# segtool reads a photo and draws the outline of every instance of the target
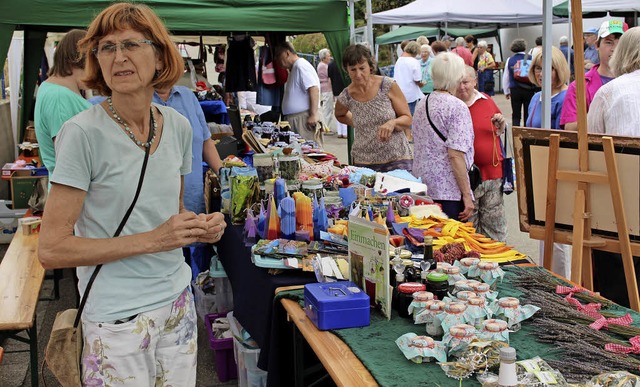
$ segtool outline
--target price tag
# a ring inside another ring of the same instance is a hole
[[[540,382],[549,385],[553,385],[558,384],[558,383],[552,372],[546,371],[534,371],[533,373]]]
[[[528,372],[535,372],[540,371],[540,369],[537,363],[533,360],[523,360],[516,362],[516,363],[522,366]]]

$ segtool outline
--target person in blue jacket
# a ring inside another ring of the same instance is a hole
[[[205,119],[203,111],[196,96],[188,87],[176,85],[167,89],[156,89],[153,95],[153,102],[162,105],[171,107],[187,118],[191,126],[193,134],[192,141],[192,172],[184,176],[184,205],[186,209],[197,214],[205,213],[204,196],[204,177],[202,165],[203,161],[218,174],[223,162],[220,158]],[[209,260],[212,255],[211,244],[196,243],[183,248],[185,259],[192,269],[193,279],[201,272],[208,269]]]

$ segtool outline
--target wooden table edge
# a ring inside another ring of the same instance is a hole
[[[377,386],[378,384],[368,370],[345,342],[330,331],[320,331],[307,316],[298,302],[290,299],[283,298],[280,301],[287,313],[288,319],[294,323],[300,332],[311,347],[335,383],[339,386]],[[275,292],[277,294],[283,291],[301,289],[303,285],[277,288]]]

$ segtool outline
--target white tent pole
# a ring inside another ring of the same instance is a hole
[[[23,59],[24,43],[24,39],[22,36],[16,37],[14,34],[8,54],[10,94],[10,108],[12,132],[14,143],[14,158],[18,158],[18,149],[17,145],[21,142],[18,138],[18,125],[19,119],[18,115],[19,111],[19,101],[21,93],[21,82],[20,82]]]
[[[350,42],[352,45],[355,41],[355,32],[354,5],[354,0],[349,0],[349,15],[350,21],[349,19],[350,33]]]
[[[552,87],[551,83],[552,75],[551,65],[552,61],[552,10],[553,4],[552,0],[543,0],[543,46],[542,50],[543,60],[542,98],[542,108],[541,112],[542,116],[542,128],[551,128],[551,118],[550,103],[551,99]]]
[[[571,7],[571,1],[569,1],[568,4],[568,14],[569,42],[569,46],[567,50],[568,56],[567,54],[567,59],[569,67],[570,69],[572,65],[571,52],[573,49],[574,42],[573,41],[572,23],[571,12],[572,12]]]
[[[372,9],[371,0],[366,0],[366,20],[367,41],[368,41],[370,45],[369,47],[373,50],[374,41],[373,39],[372,18]]]

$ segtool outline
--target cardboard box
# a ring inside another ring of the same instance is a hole
[[[370,322],[370,305],[369,296],[350,281],[340,281],[342,282],[318,283],[306,284],[304,290],[305,312],[308,317],[316,326],[320,330],[325,330],[346,328],[368,326]]]

